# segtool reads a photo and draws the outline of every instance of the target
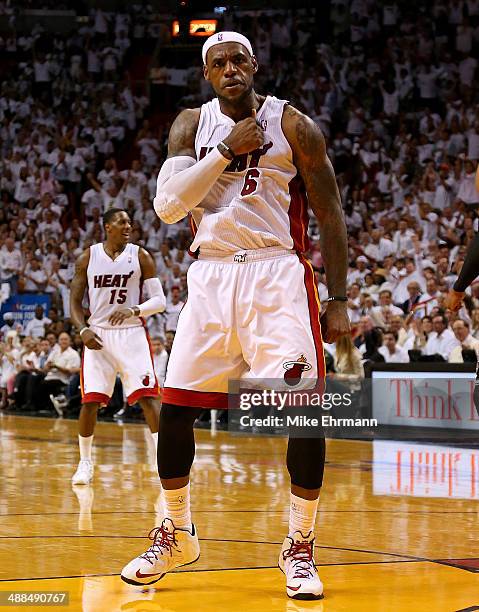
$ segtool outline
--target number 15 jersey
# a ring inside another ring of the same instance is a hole
[[[90,246],[90,256],[87,271],[89,306],[91,314],[88,321],[89,325],[97,326],[108,329],[122,329],[144,325],[139,317],[132,317],[127,319],[119,326],[112,326],[107,320],[118,308],[137,306],[141,301],[141,269],[138,255],[139,251],[138,245],[128,243],[122,253],[114,260],[105,252],[103,242]]]
[[[226,168],[202,202],[191,213],[192,227],[195,237],[190,250],[232,252],[276,246],[303,252],[309,248],[307,234],[308,221],[307,200],[303,183],[293,162],[293,153],[281,127],[284,106],[287,102],[268,95],[257,113],[257,121],[264,131],[264,145],[250,153],[236,156]],[[202,106],[195,142],[196,153],[198,161],[228,136],[236,122],[222,113],[217,97]]]

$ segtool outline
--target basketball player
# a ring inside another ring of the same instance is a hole
[[[308,382],[324,378],[324,359],[319,318],[319,302],[312,268],[302,255],[307,249],[308,202],[318,219],[329,292],[329,304],[322,318],[328,343],[349,332],[346,291],[347,239],[338,190],[321,131],[312,121],[283,100],[255,93],[252,80],[259,67],[248,38],[232,31],[212,35],[203,46],[204,75],[218,96],[198,109],[183,111],[173,123],[169,136],[169,154],[159,173],[154,208],[164,222],[175,223],[190,213],[196,233],[191,251],[199,250],[199,259],[190,266],[188,277],[188,300],[180,316],[166,376],[160,423],[158,451],[159,474],[162,481],[166,513],[162,525],[151,532],[152,546],[122,569],[122,579],[131,584],[151,584],[175,567],[194,562],[199,556],[198,537],[190,515],[189,475],[195,452],[193,425],[201,408],[227,408],[228,379],[238,380],[283,379],[290,364],[295,364],[300,377]],[[299,599],[320,599],[324,591],[313,560],[314,528],[325,458],[325,438],[289,438],[286,462],[291,478],[290,528],[280,553],[279,566],[286,575],[287,595]]]
[[[81,376],[82,406],[79,421],[80,462],[72,480],[74,485],[89,484],[93,478],[92,445],[98,409],[108,403],[112,395],[117,374],[120,375],[129,404],[140,403],[155,443],[157,445],[160,402],[158,389],[148,335],[142,318],[165,310],[166,301],[160,281],[157,277],[154,260],[146,250],[129,242],[131,227],[130,217],[123,209],[111,208],[102,216],[107,240],[92,246],[85,250],[76,262],[75,274],[71,284],[71,319],[80,332],[84,345]],[[90,317],[87,324],[82,302],[86,288],[88,288]],[[150,298],[141,304],[142,286]]]

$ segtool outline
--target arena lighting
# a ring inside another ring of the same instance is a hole
[[[189,21],[189,35],[197,37],[205,37],[210,36],[216,32],[217,24],[218,23],[216,19],[198,19]],[[180,28],[179,21],[175,20],[172,24],[172,36],[177,38],[180,34]]]

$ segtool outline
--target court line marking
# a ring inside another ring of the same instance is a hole
[[[436,510],[395,510],[391,509],[377,510],[324,510],[318,509],[319,515],[329,513],[355,513],[359,514],[366,513],[407,514],[419,514],[417,515],[425,514],[429,515],[434,514],[440,515],[445,514],[464,514],[477,516],[477,511],[458,511]],[[192,513],[196,514],[203,513],[257,513],[282,514],[288,511],[285,505],[285,510],[244,510],[234,510],[198,510],[192,509]],[[78,516],[81,512],[32,512],[30,513],[0,513],[0,517],[29,516],[59,516],[67,515]],[[93,515],[122,514],[126,515],[131,514],[157,514],[156,511],[97,511],[90,514]]]
[[[438,564],[445,566],[452,567],[456,569],[461,569],[469,572],[474,574],[478,574],[479,573],[479,569],[475,568],[473,569],[459,565],[456,565],[452,562],[456,559],[437,559],[434,561]],[[471,560],[477,560],[477,556],[476,558],[469,558],[465,557],[467,558],[463,558],[459,559],[462,560],[466,561],[470,559]]]
[[[382,551],[374,551],[366,549],[343,547],[339,547],[324,545],[315,545],[316,549],[345,551],[396,557],[404,562],[430,562],[466,570],[477,574],[477,570],[472,570],[448,563],[446,559],[421,557],[397,553],[393,553]],[[16,536],[0,536],[0,539],[27,539],[84,538],[142,539],[146,536],[104,535],[92,535],[80,534],[78,535],[56,535]],[[259,541],[232,539],[204,538],[199,538],[199,542],[212,542],[250,544],[272,545],[281,546],[282,542]],[[397,561],[372,561],[368,562],[355,562],[333,563],[318,563],[319,566],[336,565],[350,565],[372,563],[393,563]],[[476,560],[478,557],[461,557],[460,560]]]
[[[315,549],[334,550],[396,557],[401,560],[415,562],[428,562],[455,567],[458,569],[468,569],[448,563],[443,559],[438,559],[395,553],[356,548],[328,546],[329,545],[315,545]],[[57,535],[47,536],[43,535],[29,536],[0,536],[0,539],[31,539],[88,538],[145,539],[145,536],[103,535],[80,535]],[[199,542],[241,543],[239,544],[255,544],[281,546],[282,542],[241,540],[237,539],[199,538]],[[333,563],[316,564],[318,565],[345,565],[367,563],[380,563],[380,561],[370,562],[355,562]],[[461,559],[467,560],[469,557],[461,557]],[[476,559],[476,557],[472,557],[469,559]]]
[[[392,560],[386,561],[352,562],[316,564],[319,567],[329,567],[361,565],[403,564],[408,563],[429,563],[446,566],[452,569],[463,569],[435,561],[437,560],[419,559]],[[16,578],[0,579],[0,583],[31,581],[57,580],[96,577],[101,577],[120,576],[120,573],[109,573],[105,574],[89,574],[81,575],[59,576],[28,578]],[[174,574],[193,573],[216,572],[255,570],[272,569],[278,569],[277,565],[271,566],[240,567],[228,568],[208,568],[204,569],[174,570],[168,573]]]
[[[174,570],[167,573],[174,574],[193,573],[216,572],[254,570],[273,569],[278,569],[277,565],[271,566],[240,567],[222,568],[208,568],[202,569]],[[48,580],[75,579],[77,578],[98,577],[120,576],[120,573],[108,573],[104,574],[90,574],[80,575],[58,576],[47,577],[27,578],[16,578],[0,579],[0,583],[5,582]],[[418,563],[423,562],[420,560],[407,560],[403,561],[381,561],[359,562],[334,563],[326,564],[316,564],[322,567],[332,566],[353,565],[391,564],[414,563]]]

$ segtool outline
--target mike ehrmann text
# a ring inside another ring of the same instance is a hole
[[[378,423],[377,419],[359,418],[335,418],[330,415],[323,415],[321,419],[308,417],[301,415],[281,417],[271,415],[261,418],[244,415],[240,419],[240,425],[246,427],[263,427],[267,428],[274,427],[317,427],[321,426],[328,427],[338,426],[347,427],[376,427]]]

